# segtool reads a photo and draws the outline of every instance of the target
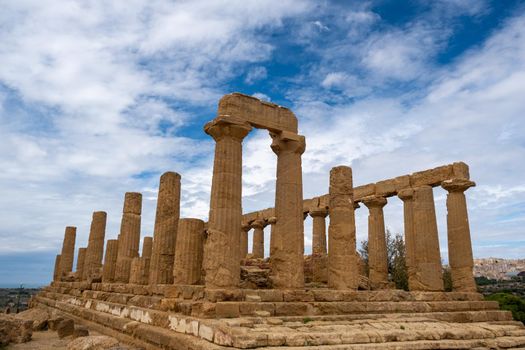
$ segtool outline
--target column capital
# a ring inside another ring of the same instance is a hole
[[[397,194],[399,198],[403,201],[409,200],[413,198],[414,192],[415,191],[411,188],[407,188],[405,189],[399,190]]]
[[[242,231],[247,232],[251,230],[252,226],[250,224],[246,223],[242,223],[241,227]]]
[[[373,208],[382,208],[387,204],[387,200],[385,197],[373,195],[372,196],[368,196],[361,199],[362,203],[370,209]]]
[[[274,225],[277,221],[277,218],[274,216],[270,217],[267,220],[268,224]]]
[[[253,228],[260,229],[264,228],[267,224],[266,224],[265,220],[261,219],[257,219],[251,223],[251,227]]]
[[[278,133],[269,132],[272,138],[272,142],[271,147],[274,152],[278,155],[284,152],[296,153],[300,155],[305,151],[306,144],[305,143],[305,137],[297,134],[285,131]]]
[[[252,129],[250,124],[240,119],[227,116],[220,116],[209,122],[205,125],[204,130],[207,134],[213,137],[216,142],[226,137],[229,137],[239,141],[242,141],[248,134]]]
[[[313,209],[312,208],[309,212],[309,215],[312,217],[326,217],[328,214],[328,209],[325,207],[318,207]]]
[[[449,179],[451,180],[446,180],[441,183],[442,188],[448,191],[449,192],[463,192],[469,188],[476,186],[475,182],[464,179]]]

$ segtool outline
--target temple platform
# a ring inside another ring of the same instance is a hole
[[[485,301],[479,293],[437,292],[409,292],[397,290],[371,291],[342,291],[319,288],[295,290],[256,289],[212,290],[199,286],[184,286],[168,285],[150,286],[110,283],[54,282],[33,299],[34,305],[48,308],[58,314],[67,316],[96,330],[148,349],[222,349],[226,348],[349,349],[502,349],[525,347],[525,327],[521,323],[513,321],[510,312],[499,310],[497,302]]]

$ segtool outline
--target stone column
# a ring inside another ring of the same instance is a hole
[[[72,271],[73,265],[75,247],[76,233],[76,227],[72,227],[68,226],[65,230],[60,262],[61,267],[60,276],[68,273]]]
[[[304,288],[304,232],[303,209],[302,174],[301,156],[305,149],[305,140],[304,136],[284,131],[278,134],[271,133],[272,141],[271,149],[277,154],[277,166],[275,212],[277,219],[272,233],[274,246],[271,258],[271,277],[274,287],[279,289],[296,288]]]
[[[415,286],[417,290],[432,291],[443,291],[443,274],[442,269],[437,226],[433,194],[432,186],[424,186],[414,188],[413,211],[413,224],[415,243],[415,253],[417,280],[418,284]]]
[[[210,209],[206,241],[204,251],[204,257],[205,283],[207,288],[221,288],[238,287],[240,280],[240,246],[239,248],[242,216],[242,140],[252,129],[249,124],[231,117],[219,117],[205,125],[205,132],[214,138],[216,142],[210,204]]]
[[[388,258],[383,208],[387,202],[386,198],[378,196],[370,196],[362,199],[362,203],[369,208],[368,225],[368,247],[369,269],[369,276],[370,284],[373,289],[382,289],[388,287]]]
[[[248,232],[250,231],[251,227],[250,225],[246,224],[242,224],[241,228],[240,243],[240,260],[246,259],[246,257],[248,253]]]
[[[175,257],[174,272],[174,284],[199,284],[201,281],[201,274],[203,254],[204,234],[204,221],[197,219],[184,218],[179,220],[179,224],[177,242],[177,247]]]
[[[277,217],[273,216],[269,218],[268,219],[267,221],[271,228],[270,229],[270,258],[273,254],[273,253],[275,245],[275,240],[274,235],[275,225],[277,221]]]
[[[180,215],[180,205],[181,177],[178,173],[172,172],[166,172],[161,176],[160,180],[154,231],[153,247],[150,265],[149,284],[173,284],[173,266],[175,251],[178,222]]]
[[[475,186],[474,182],[462,179],[445,180],[441,186],[448,191],[447,200],[447,217],[448,247],[449,263],[451,270],[453,291],[472,292],[476,292],[477,289],[473,275],[473,258],[470,232],[466,199],[463,192],[469,188]]]
[[[98,211],[93,213],[86,255],[83,273],[83,281],[95,274],[100,274],[101,270],[104,251],[105,232],[106,228],[107,214],[103,211]]]
[[[55,264],[54,268],[53,281],[58,281],[60,280],[61,272],[61,256],[59,253],[57,256],[56,254]]]
[[[153,237],[149,236],[145,236],[143,241],[142,256],[142,257],[147,259],[151,259],[152,255]]]
[[[329,213],[330,217],[328,253],[328,287],[336,289],[357,289],[359,281],[358,265],[356,249],[356,241],[355,218],[353,199],[353,192],[352,169],[346,166],[339,166],[331,169],[330,173],[329,202]]]
[[[118,251],[118,246],[119,240],[108,240],[106,245],[106,249],[104,261],[102,279],[103,283],[110,283],[115,281],[115,274],[116,266]]]
[[[80,281],[83,280],[84,268],[85,264],[85,260],[87,248],[79,248],[78,251],[77,259],[76,272],[76,276]]]
[[[260,219],[254,221],[251,225],[254,229],[253,240],[252,250],[252,254],[253,258],[264,258],[264,233],[265,221]]]
[[[419,283],[417,279],[416,252],[416,242],[414,228],[414,216],[413,209],[414,205],[413,201],[414,197],[414,191],[410,188],[409,188],[398,191],[398,197],[403,201],[404,223],[405,256],[408,278],[408,282],[409,290],[418,290]]]
[[[129,281],[131,265],[132,259],[139,256],[140,233],[142,198],[141,193],[129,192],[125,193],[125,199],[121,224],[120,236],[115,274],[115,281],[121,283],[128,283]]]
[[[328,209],[319,207],[309,211],[313,220],[312,243],[312,252],[313,274],[313,281],[325,283],[328,281],[327,264],[326,226],[325,219],[328,214]]]

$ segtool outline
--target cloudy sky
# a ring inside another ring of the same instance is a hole
[[[467,192],[475,257],[525,257],[525,21],[525,8],[519,1],[448,0],[432,1],[414,0],[342,1],[258,0],[205,1],[131,0],[119,1],[0,0],[0,259],[0,284],[45,284],[51,279],[54,257],[60,249],[65,225],[78,226],[77,247],[86,245],[92,210],[108,211],[107,239],[117,237],[124,191],[138,191],[144,194],[142,236],[152,234],[158,177],[166,170],[178,171],[182,176],[182,216],[207,219],[214,142],[201,129],[215,114],[217,102],[222,95],[237,90],[291,108],[299,118],[300,133],[307,137],[307,149],[302,159],[305,198],[327,193],[329,168],[342,164],[353,166],[355,186],[462,160],[470,165],[471,177],[478,185]],[[273,206],[276,156],[271,152],[268,132],[255,131],[244,142],[243,206],[246,212]],[[442,257],[447,261],[445,191],[435,188]],[[386,226],[393,232],[402,232],[401,202],[393,197],[385,209]],[[366,238],[366,207],[356,211],[358,240]],[[311,219],[305,225],[306,253],[311,250]]]

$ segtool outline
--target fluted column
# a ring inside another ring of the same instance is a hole
[[[151,259],[152,255],[153,237],[149,236],[145,236],[143,241],[142,256],[144,258]]]
[[[177,247],[175,255],[175,261],[173,274],[175,284],[197,284],[201,283],[201,275],[203,255],[204,233],[204,224],[203,220],[188,218],[179,219],[179,224],[177,242]]]
[[[404,223],[405,258],[407,270],[409,290],[418,290],[419,283],[417,279],[416,252],[416,242],[414,228],[414,215],[413,211],[414,203],[414,189],[409,188],[398,191],[398,197],[403,201]]]
[[[274,247],[271,258],[271,277],[273,284],[276,288],[302,288],[304,284],[304,230],[303,207],[302,170],[301,156],[305,150],[305,140],[304,136],[284,131],[278,134],[271,133],[272,141],[271,148],[277,156],[277,164],[275,214],[277,221],[272,232]]]
[[[246,224],[242,224],[241,228],[240,239],[240,260],[241,260],[245,259],[248,253],[248,232],[250,231],[251,227],[250,225]]]
[[[72,271],[73,265],[75,247],[76,233],[76,227],[67,226],[65,229],[65,231],[60,262],[61,269],[60,270],[60,277]]]
[[[414,188],[413,211],[415,246],[416,255],[415,253],[417,280],[418,284],[415,286],[417,290],[432,291],[443,291],[443,277],[440,252],[436,217],[433,193],[432,187],[427,185]]]
[[[452,283],[454,291],[471,292],[475,292],[477,289],[473,275],[473,257],[467,207],[464,191],[471,187],[475,186],[474,182],[462,179],[445,180],[441,186],[448,191],[447,198],[447,217],[448,247],[449,263],[451,270]]]
[[[312,243],[312,252],[313,274],[313,281],[325,283],[328,281],[327,264],[327,255],[326,232],[326,224],[325,219],[328,214],[328,208],[321,207],[310,210],[310,215],[313,220]]]
[[[130,192],[125,193],[125,199],[121,224],[120,234],[120,238],[118,246],[118,253],[115,274],[115,281],[121,283],[128,283],[129,281],[132,259],[139,256],[140,232],[141,217],[142,197],[141,193]]]
[[[176,245],[177,228],[180,215],[180,207],[181,177],[178,173],[172,172],[166,172],[160,178],[158,197],[154,231],[153,245],[150,265],[149,284],[173,284],[173,267]]]
[[[368,247],[369,269],[369,278],[371,287],[377,289],[386,288],[388,285],[388,259],[386,237],[383,209],[387,202],[386,198],[378,196],[370,196],[362,199],[362,202],[369,208],[368,225]]]
[[[77,259],[76,272],[76,276],[79,280],[83,280],[83,278],[86,254],[87,248],[79,248],[78,251]]]
[[[248,123],[229,117],[219,117],[205,125],[205,132],[214,138],[216,142],[210,204],[210,209],[203,265],[205,272],[205,283],[208,288],[238,287],[240,279],[240,239],[242,211],[242,142],[244,138],[252,129]]]
[[[84,280],[95,274],[101,273],[101,270],[104,251],[105,232],[106,228],[107,214],[103,211],[98,211],[93,213],[92,218],[88,243],[83,273],[83,278]]]
[[[61,256],[59,253],[56,257],[55,261],[53,277],[53,281],[58,281],[60,280],[61,272]]]
[[[112,240],[108,240],[106,245],[106,249],[103,268],[102,279],[103,283],[110,283],[115,281],[115,274],[116,266],[118,251],[118,245],[119,241],[114,239]]]
[[[253,240],[252,250],[252,254],[253,258],[264,258],[264,233],[265,221],[263,220],[259,219],[254,221],[251,225],[254,229]]]
[[[273,254],[275,245],[275,234],[274,236],[275,229],[275,225],[277,221],[277,217],[273,216],[269,218],[268,219],[267,221],[270,226],[270,258]]]
[[[339,166],[331,169],[330,173],[329,202],[329,214],[330,216],[328,254],[328,287],[336,289],[357,289],[359,281],[358,263],[356,249],[356,241],[355,218],[353,199],[353,192],[352,169],[346,166]]]

